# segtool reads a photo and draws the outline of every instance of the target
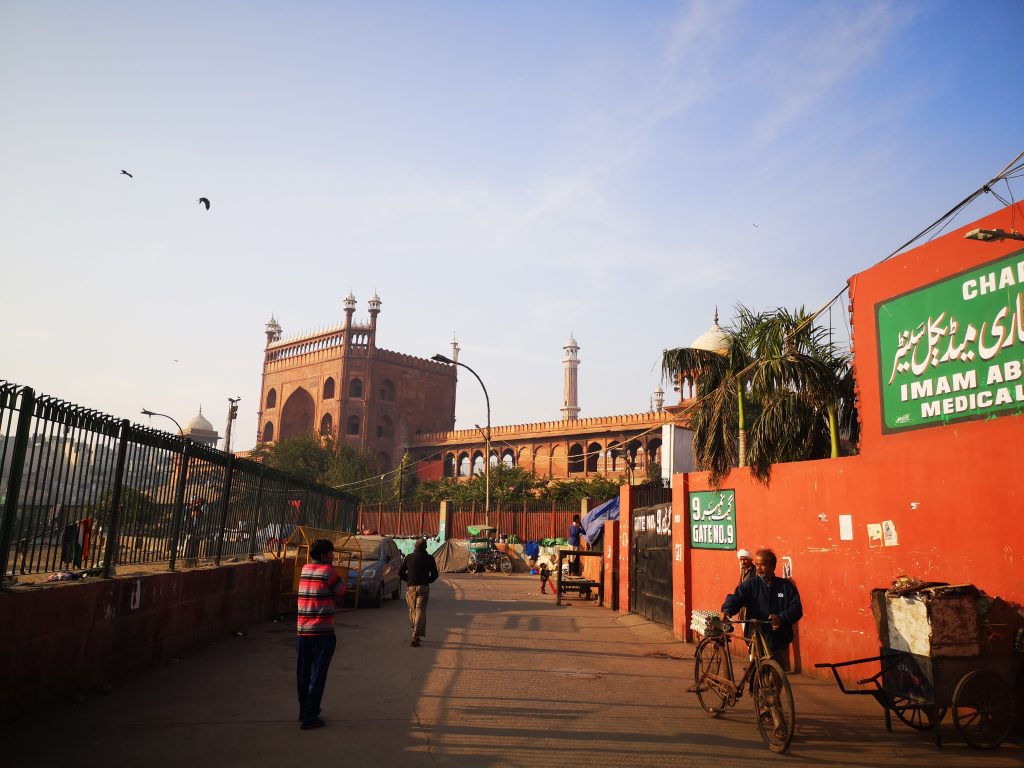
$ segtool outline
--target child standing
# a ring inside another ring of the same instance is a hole
[[[550,578],[550,571],[547,563],[545,562],[540,564],[539,568],[539,572],[541,583],[541,588],[540,590],[542,594],[546,594],[545,586],[550,586],[549,576]]]

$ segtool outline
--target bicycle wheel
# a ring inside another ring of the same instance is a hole
[[[721,684],[707,675],[726,677],[723,673],[727,671],[724,655],[726,651],[724,642],[711,637],[706,637],[698,644],[694,657],[695,664],[694,673],[694,689],[703,710],[714,718],[725,710],[729,697],[723,692]]]
[[[759,662],[755,676],[753,693],[755,712],[760,732],[769,749],[776,753],[784,753],[789,747],[793,734],[795,713],[792,692],[784,671],[778,663],[770,659],[764,659]]]

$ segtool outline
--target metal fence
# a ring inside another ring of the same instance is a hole
[[[536,500],[514,504],[496,504],[487,515],[482,504],[474,503],[459,504],[449,503],[448,510],[447,536],[451,538],[464,538],[467,534],[467,526],[488,524],[497,528],[500,534],[517,536],[521,541],[527,541],[566,536],[573,515],[581,512],[580,502],[556,502]],[[438,532],[440,512],[437,506],[416,505],[370,504],[360,506],[357,530],[371,530],[384,535],[401,536],[435,536]]]
[[[233,557],[247,557],[277,549],[298,524],[333,530],[355,531],[358,499],[350,494],[309,482],[168,433],[144,427],[0,380],[0,573],[28,574],[89,568],[110,576],[116,564],[168,563],[168,568]]]
[[[672,488],[664,486],[660,483],[649,483],[635,487],[633,501],[634,507],[645,507],[654,506],[666,503],[671,503],[672,499]]]

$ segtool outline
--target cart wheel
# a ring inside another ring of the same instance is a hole
[[[1015,709],[1011,688],[1003,678],[991,670],[973,670],[960,679],[954,691],[952,703],[953,720],[960,735],[970,746],[980,749],[993,749],[999,746],[1007,736],[1014,722]]]
[[[715,680],[714,676],[725,678],[728,674],[724,655],[726,651],[723,644],[714,638],[704,638],[697,646],[694,656],[694,689],[703,710],[713,717],[719,715],[725,708],[728,702],[728,695],[722,691],[721,684]]]
[[[889,699],[888,706],[897,717],[906,725],[916,730],[921,731],[929,730],[944,718],[947,711],[945,707],[937,708],[934,712],[934,721],[931,708],[913,702],[906,698],[897,696]]]
[[[760,732],[770,751],[781,754],[787,750],[791,742],[794,730],[795,712],[793,695],[785,673],[777,662],[769,659],[761,661],[755,674],[754,687],[754,706]]]
[[[513,565],[511,559],[507,557],[502,557],[500,563],[500,569],[502,573],[507,574],[511,574],[513,570]]]

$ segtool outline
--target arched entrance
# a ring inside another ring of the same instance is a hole
[[[299,435],[312,433],[313,429],[313,422],[315,409],[313,397],[306,390],[299,388],[289,396],[282,410],[280,433],[280,439],[282,440]]]

